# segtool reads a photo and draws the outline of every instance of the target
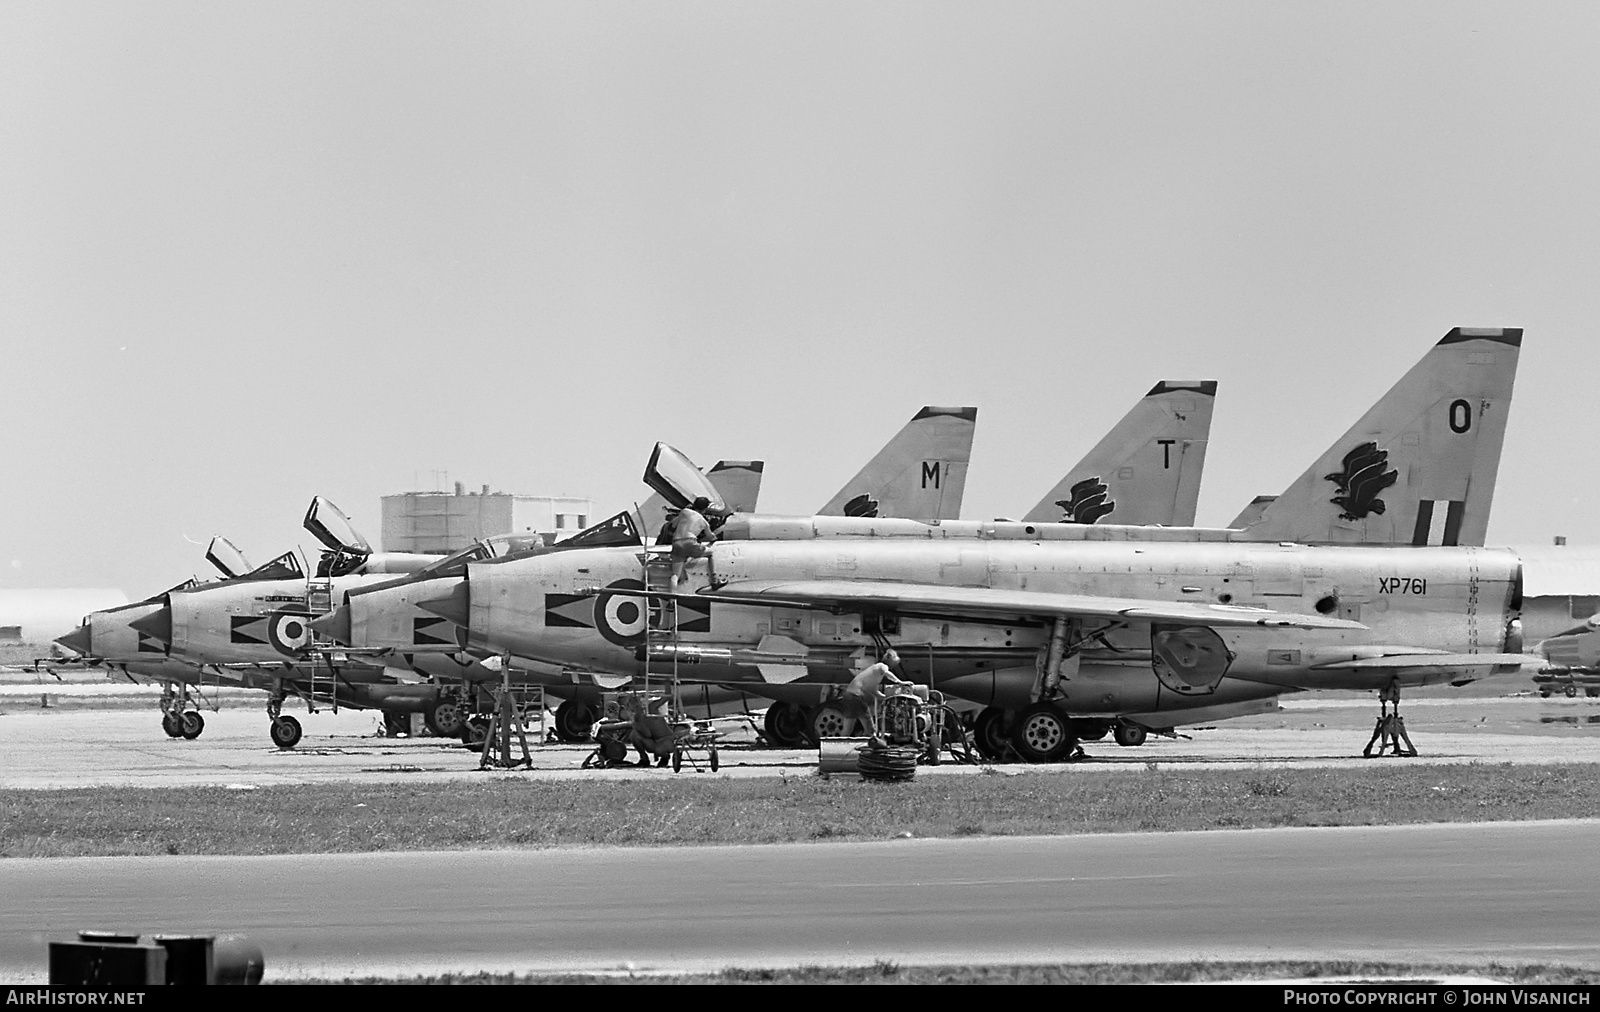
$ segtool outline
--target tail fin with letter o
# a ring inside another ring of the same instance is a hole
[[[1522,329],[1456,329],[1448,333],[1407,374],[1280,496],[1269,503],[1245,529],[1250,540],[1297,542],[1482,546],[1485,540],[1522,338]]]

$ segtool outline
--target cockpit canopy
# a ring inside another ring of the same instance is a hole
[[[724,499],[707,477],[682,452],[667,444],[658,441],[643,476],[645,483],[675,508],[683,508],[699,497],[705,497],[710,504],[708,512],[722,514],[729,512]]]
[[[225,578],[232,579],[250,572],[252,567],[240,549],[227,538],[217,536],[212,539],[205,554],[205,558],[217,568]]]
[[[254,580],[271,580],[304,579],[305,573],[297,553],[290,550],[245,574],[239,579]]]
[[[371,545],[356,531],[348,518],[337,506],[319,495],[313,498],[303,523],[304,528],[326,547],[319,561],[317,573],[319,577],[342,576],[355,571],[373,552]]]
[[[416,572],[409,579],[418,580],[465,576],[468,563],[532,555],[578,548],[617,546],[640,546],[642,541],[631,512],[623,512],[589,527],[555,545],[546,546],[538,535],[504,535],[481,540]]]

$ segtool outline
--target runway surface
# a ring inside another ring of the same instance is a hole
[[[1107,961],[1287,958],[1550,962],[1600,967],[1600,881],[1587,867],[1600,842],[1600,821],[1553,822],[912,841],[709,848],[605,849],[249,857],[0,860],[0,978],[38,978],[47,940],[85,927],[152,932],[242,932],[262,944],[270,975],[593,969],[687,970],[815,964]]]
[[[298,713],[306,734],[298,748],[283,752],[269,743],[265,713],[253,705],[224,705],[220,711],[204,711],[206,729],[198,740],[171,739],[161,731],[153,696],[136,709],[125,687],[103,686],[7,686],[0,690],[0,788],[136,786],[260,785],[329,782],[446,782],[489,775],[565,779],[657,777],[671,774],[656,770],[584,771],[580,766],[592,747],[571,745],[535,748],[532,772],[488,774],[477,771],[477,758],[452,741],[430,738],[392,739],[375,736],[380,723],[373,711]],[[1065,775],[1084,775],[1154,762],[1173,769],[1281,766],[1362,766],[1360,752],[1371,731],[1376,708],[1370,699],[1307,696],[1286,698],[1282,711],[1185,730],[1186,739],[1152,738],[1140,748],[1122,748],[1107,740],[1085,744],[1090,761],[1029,769]],[[1600,699],[1524,698],[1441,697],[1405,704],[1411,736],[1423,754],[1410,763],[1512,762],[1517,763],[1600,762]],[[751,749],[754,734],[729,722],[730,746],[721,752],[722,777],[802,776],[816,769],[816,750]],[[967,775],[974,767],[924,768],[918,776]]]

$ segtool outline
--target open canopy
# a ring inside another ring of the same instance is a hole
[[[711,482],[682,452],[667,444],[658,441],[643,476],[645,483],[675,508],[683,508],[699,497],[705,497],[709,503],[709,512],[728,513],[724,499]]]

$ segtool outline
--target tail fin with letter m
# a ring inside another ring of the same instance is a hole
[[[926,520],[959,518],[978,411],[975,407],[926,407],[922,408],[817,514],[827,516],[891,517]]]

